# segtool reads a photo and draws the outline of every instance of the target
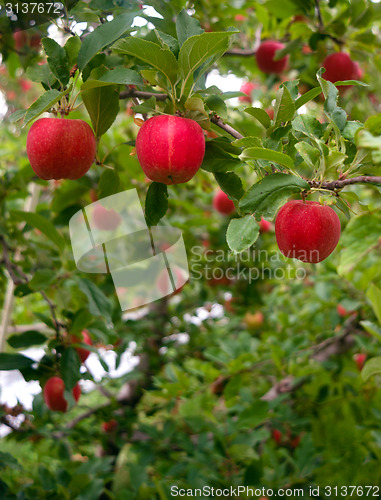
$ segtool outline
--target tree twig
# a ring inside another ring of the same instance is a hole
[[[168,95],[164,93],[156,93],[152,92],[140,91],[133,89],[128,89],[130,90],[123,91],[119,93],[119,98],[122,99],[133,98],[148,99],[153,96],[155,97],[157,101],[165,101],[168,97]]]
[[[319,189],[320,188],[335,191],[339,190],[349,185],[358,184],[368,184],[381,185],[381,176],[357,176],[359,177],[354,177],[346,179],[342,179],[331,181],[321,181],[307,180],[311,187]]]
[[[232,127],[230,125],[226,124],[217,116],[212,116],[211,119],[212,122],[219,127],[224,130],[235,138],[238,139],[242,139],[244,136]]]

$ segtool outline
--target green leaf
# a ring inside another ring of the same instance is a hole
[[[239,416],[237,423],[237,427],[240,429],[252,429],[257,426],[261,423],[267,418],[269,406],[266,402],[258,400],[251,406],[243,411]]]
[[[10,123],[14,123],[21,119],[25,116],[27,111],[25,110],[18,110],[14,112],[9,116],[8,120]]]
[[[136,71],[122,67],[120,67],[113,70],[108,71],[104,74],[97,80],[93,79],[88,79],[81,87],[81,91],[93,88],[111,85],[115,84],[122,85],[143,85],[143,80],[139,74]]]
[[[206,104],[210,110],[215,112],[222,120],[227,120],[228,116],[227,107],[225,102],[222,98],[217,95],[212,95],[206,98]]]
[[[234,32],[209,32],[194,36],[187,39],[182,46],[179,53],[178,60],[180,73],[183,79],[182,92],[183,94],[188,80],[198,68],[215,55],[221,56],[228,48],[229,42],[229,38]],[[204,66],[202,72],[205,72],[208,66]],[[200,77],[201,73],[197,75]]]
[[[120,178],[118,172],[114,169],[105,169],[100,178],[98,185],[98,189],[99,199],[101,199],[120,192],[121,190],[121,183]]]
[[[171,50],[172,53],[177,57],[178,53],[180,49],[179,43],[177,39],[170,35],[161,31],[154,29],[155,33],[158,40],[159,41],[163,48]]]
[[[80,378],[80,370],[81,362],[78,354],[74,347],[69,347],[64,350],[60,362],[60,369],[63,381],[64,381],[65,387],[66,390],[71,391],[74,387]]]
[[[381,356],[376,357],[372,358],[366,362],[361,372],[361,376],[364,381],[366,381],[371,377],[381,373]]]
[[[291,157],[283,153],[282,153],[268,149],[255,147],[245,149],[239,158],[243,161],[250,160],[266,160],[286,167],[292,171],[294,170],[294,163]]]
[[[61,252],[62,252],[66,244],[65,239],[59,234],[50,220],[38,214],[30,212],[18,211],[14,210],[10,212],[12,216],[18,221],[24,221],[33,227],[40,230],[44,234],[56,245]]]
[[[93,315],[98,316],[103,316],[107,322],[111,321],[111,304],[108,298],[104,294],[100,288],[91,281],[87,279],[83,278],[79,278],[78,282],[79,288],[83,293],[87,296],[89,305],[89,310]]]
[[[7,342],[12,348],[17,349],[27,348],[34,345],[41,345],[47,341],[47,337],[39,332],[34,330],[30,330],[19,334],[14,334],[10,336],[7,340]]]
[[[241,200],[239,205],[242,211],[246,213],[254,213],[258,221],[262,215],[266,220],[272,220],[278,210],[287,200],[291,195],[300,192],[309,188],[309,184],[304,180],[298,177],[292,175],[281,173],[266,176],[261,180],[252,186],[245,194]]]
[[[371,283],[366,294],[366,296],[370,303],[380,325],[381,325],[381,290],[375,284]]]
[[[244,195],[244,191],[241,179],[234,173],[230,172],[228,173],[216,173],[214,174],[217,181],[222,190],[231,198],[238,201]]]
[[[64,46],[64,50],[65,50],[68,63],[69,71],[77,62],[78,53],[81,47],[81,39],[77,36],[71,36],[67,41]]]
[[[24,127],[30,123],[34,119],[44,112],[49,110],[69,92],[71,91],[71,87],[63,92],[59,92],[58,90],[50,90],[41,95],[28,109],[25,118],[23,126]]]
[[[157,225],[160,219],[166,214],[168,207],[168,194],[167,185],[157,182],[153,182],[149,187],[146,198],[145,205],[145,216],[148,226],[153,226]]]
[[[138,13],[136,11],[131,13],[124,13],[116,17],[110,22],[104,23],[94,30],[94,31],[84,38],[78,54],[77,64],[81,72],[92,58],[94,56],[105,47],[112,43],[125,33],[131,30],[130,26]]]
[[[201,34],[205,31],[201,27],[199,21],[195,18],[191,16],[187,13],[186,9],[182,9],[178,15],[176,19],[176,29],[178,41],[180,48],[186,40],[192,36]]]
[[[360,325],[370,334],[374,336],[380,343],[381,341],[381,327],[369,321],[365,320],[366,321],[360,321]]]
[[[295,106],[288,88],[284,86],[277,92],[276,102],[274,106],[274,121],[277,126],[288,121],[292,120],[295,114]]]
[[[340,263],[338,267],[338,273],[343,276],[355,269],[358,264],[362,262],[364,256],[373,248],[377,248],[381,232],[381,213],[365,213],[351,218],[341,236],[339,244],[341,248],[340,259]]]
[[[266,128],[270,127],[271,123],[270,117],[269,116],[266,111],[260,108],[253,107],[249,107],[244,109],[244,111],[254,117]]]
[[[225,172],[233,170],[238,166],[242,166],[242,162],[239,159],[235,158],[228,153],[213,140],[214,141],[207,141],[206,144],[205,153],[203,161],[201,168],[205,170],[213,173],[220,172]]]
[[[29,283],[30,288],[36,291],[40,290],[45,289],[55,282],[57,278],[56,273],[51,269],[40,269],[35,272],[33,277]]]
[[[259,226],[256,221],[255,218],[250,215],[246,215],[245,217],[232,219],[229,224],[226,235],[226,239],[229,247],[232,251],[238,253],[243,251],[249,247],[254,244],[259,234]]]
[[[119,112],[119,93],[116,86],[98,87],[82,91],[82,98],[91,119],[96,138],[102,136],[111,126],[115,120]],[[104,72],[104,67],[94,69],[91,73],[90,78],[97,80]]]
[[[27,357],[20,354],[0,353],[0,370],[11,370],[27,368],[36,362],[32,359]]]
[[[69,82],[70,76],[70,70],[68,65],[68,61],[65,49],[59,45],[56,41],[51,38],[43,38],[42,43],[45,51],[47,55],[47,61],[50,68],[54,76],[65,86]]]
[[[169,50],[161,48],[158,44],[142,39],[130,37],[131,38],[120,40],[111,48],[116,54],[128,54],[140,59],[155,68],[160,72],[165,75],[171,84],[176,83],[178,72],[178,63],[173,53]]]
[[[295,104],[295,110],[299,109],[301,107],[321,94],[322,90],[320,86],[312,89],[311,89],[296,100],[294,104]]]
[[[305,141],[295,144],[295,148],[309,167],[315,171],[319,165],[319,160],[322,153],[316,148],[315,148]]]
[[[144,113],[142,114],[155,112],[156,102],[155,96],[151,96],[151,97],[140,104],[132,107],[133,110],[138,113]]]

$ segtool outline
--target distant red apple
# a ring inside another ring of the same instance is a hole
[[[101,205],[96,205],[92,213],[92,219],[94,224],[98,229],[103,230],[107,230],[109,231],[114,230],[121,224],[122,220],[119,214],[113,209],[107,209]]]
[[[83,330],[81,333],[81,338],[75,335],[69,334],[67,338],[71,345],[72,344],[77,344],[84,343],[82,344],[92,345],[92,341],[90,336],[87,330]],[[90,354],[90,351],[86,349],[83,347],[77,346],[79,347],[75,347],[76,350],[82,363],[84,363]]]
[[[340,304],[338,304],[336,310],[337,308],[337,313],[342,317],[346,317],[350,315],[351,313],[351,311],[348,311],[345,307]]]
[[[300,435],[293,437],[290,441],[290,446],[294,449],[298,447],[300,443],[301,439],[301,435]]]
[[[358,74],[359,69],[358,64],[356,68],[356,66],[349,55],[349,54],[342,52],[337,52],[327,56],[324,60],[322,66],[327,70],[322,75],[324,79],[333,83],[339,81],[350,80],[354,78],[354,76]]]
[[[32,87],[32,82],[23,78],[19,78],[18,82],[24,92],[28,92]]]
[[[274,109],[270,107],[265,110],[268,115],[271,121],[272,120],[274,119]]]
[[[15,30],[12,34],[16,50],[20,50],[24,48],[26,46],[28,38],[26,33],[24,30],[16,29]]]
[[[37,176],[44,180],[55,179],[69,179],[76,180],[83,176],[89,169],[95,160],[96,150],[96,142],[94,134],[90,127],[85,121],[77,119],[47,118],[42,118],[35,121],[28,133],[27,140],[27,154],[31,165]]]
[[[266,73],[271,74],[271,73],[278,74],[285,70],[287,66],[288,62],[288,55],[276,61],[274,60],[275,54],[277,51],[281,50],[285,47],[283,43],[276,41],[268,40],[261,43],[256,52],[256,59],[258,67],[262,72]]]
[[[63,380],[59,376],[54,376],[48,379],[43,389],[43,394],[44,400],[49,409],[55,411],[66,412],[68,406],[68,402],[64,399],[64,392],[65,388]],[[81,393],[81,390],[78,382],[72,391],[75,401],[78,401]]]
[[[103,431],[106,433],[110,433],[114,432],[117,428],[118,426],[118,422],[114,419],[112,419],[106,422],[102,422],[101,426]]]
[[[205,150],[205,138],[203,130],[198,123],[191,119],[168,115],[161,115],[150,118],[141,126],[136,139],[136,151],[139,162],[146,176],[153,181],[160,182],[168,185],[188,182],[198,171],[203,161]]]
[[[279,211],[275,223],[275,233],[278,246],[282,254],[289,258],[296,258],[303,262],[316,263],[320,262],[329,256],[336,247],[340,237],[341,226],[339,218],[336,213],[332,208],[313,201],[292,200],[284,205]]]
[[[364,353],[358,353],[354,355],[354,359],[356,363],[357,367],[359,371],[362,371],[364,365],[367,358],[367,355]]]
[[[35,33],[31,35],[29,41],[29,46],[32,48],[37,48],[40,46],[41,42],[41,36],[37,33]]]
[[[247,17],[241,14],[237,14],[236,16],[235,14],[234,20],[238,22],[242,22],[246,20],[247,18]]]
[[[246,102],[251,103],[252,101],[251,94],[254,89],[258,87],[255,83],[251,82],[247,82],[242,84],[240,88],[240,92],[247,94],[244,96],[240,96],[238,99],[242,102]]]
[[[228,215],[232,214],[235,210],[235,206],[233,202],[233,201],[228,198],[227,194],[220,189],[215,195],[213,199],[213,207],[220,213],[224,215]]]
[[[175,267],[171,269],[172,277],[173,277],[176,290],[173,292],[173,286],[171,281],[170,281],[167,269],[164,269],[159,275],[157,279],[156,284],[163,296],[165,296],[173,293],[174,295],[180,293],[184,285],[180,285],[183,283],[183,273],[179,268]]]
[[[270,231],[272,226],[271,222],[266,220],[262,217],[259,223],[261,233],[265,233]]]
[[[247,311],[244,317],[244,323],[246,324],[247,328],[251,330],[255,330],[259,328],[263,325],[265,319],[264,314],[260,311],[258,311],[254,313]]]
[[[275,442],[279,445],[281,444],[283,439],[283,435],[281,431],[277,429],[273,429],[272,432],[272,437]]]

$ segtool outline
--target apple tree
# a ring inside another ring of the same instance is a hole
[[[7,499],[165,499],[194,488],[254,488],[257,497],[270,498],[279,488],[289,489],[288,497],[313,498],[311,488],[320,488],[320,498],[334,498],[336,486],[343,496],[377,496],[381,478],[380,389],[381,293],[381,85],[381,4],[367,0],[270,0],[225,4],[217,1],[103,0],[28,3],[14,0],[0,3],[0,103],[1,125],[0,209],[1,280],[0,377],[13,370],[36,390],[31,404],[1,400],[0,422],[8,434],[0,439],[0,497]],[[105,208],[97,202],[136,189],[148,228],[175,228],[182,232],[189,263],[189,281],[184,287],[181,271],[166,276],[151,284],[165,296],[149,305],[123,311],[110,273],[87,273],[77,268],[68,227],[74,214],[95,203],[92,222],[100,231],[117,230],[124,222],[118,206]],[[251,498],[245,489],[240,498]]]

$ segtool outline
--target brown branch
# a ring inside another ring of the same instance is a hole
[[[24,279],[23,279],[16,275],[15,269],[17,266],[10,260],[9,253],[9,249],[3,236],[0,236],[0,242],[2,246],[3,250],[3,257],[2,261],[4,264],[10,277],[15,285],[19,285],[23,283],[24,283]]]
[[[135,98],[148,99],[153,96],[155,97],[157,101],[165,101],[168,97],[168,95],[164,93],[156,93],[152,92],[140,91],[133,89],[128,89],[130,90],[123,91],[119,93],[119,99]]]
[[[233,49],[226,51],[224,54],[224,56],[231,56],[250,57],[255,56],[256,52],[256,50],[252,49]]]
[[[242,139],[244,136],[237,131],[232,127],[230,125],[226,124],[217,116],[212,116],[211,119],[212,122],[219,127],[224,130],[235,138],[238,139]]]
[[[339,190],[349,185],[358,184],[370,184],[381,185],[381,176],[360,176],[356,177],[331,181],[321,181],[307,180],[311,187],[317,189],[321,188],[334,191]]]

